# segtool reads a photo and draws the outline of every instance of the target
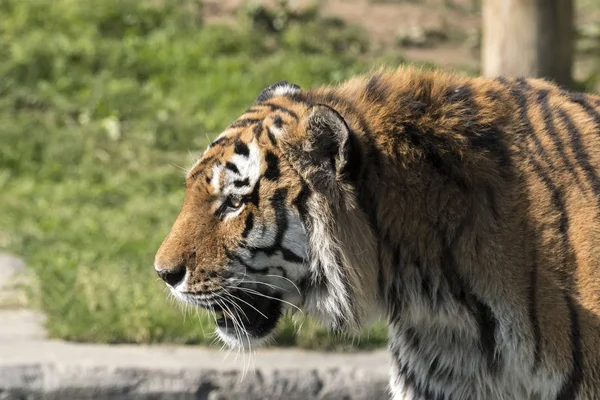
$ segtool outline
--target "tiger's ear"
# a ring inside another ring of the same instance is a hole
[[[257,103],[261,103],[266,101],[273,97],[278,96],[289,94],[293,94],[299,91],[300,87],[297,85],[288,83],[287,81],[280,81],[265,89],[260,93],[256,101]]]
[[[304,162],[310,164],[311,175],[310,179],[316,187],[331,187],[335,182],[347,179],[354,179],[352,164],[358,165],[359,160],[356,159],[359,154],[353,134],[343,117],[334,109],[325,105],[316,105],[304,122],[306,136],[302,147],[308,159]]]

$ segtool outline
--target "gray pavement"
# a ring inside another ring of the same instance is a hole
[[[328,353],[310,352],[293,349],[259,349],[252,355],[237,355],[237,353],[192,346],[167,346],[103,345],[72,343],[47,339],[43,327],[44,316],[17,305],[13,300],[22,296],[7,282],[15,282],[15,275],[24,275],[24,265],[15,258],[0,254],[0,298],[12,300],[0,304],[0,399],[123,399],[185,399],[210,400],[323,399],[358,400],[387,399],[388,356],[385,351],[350,353]]]

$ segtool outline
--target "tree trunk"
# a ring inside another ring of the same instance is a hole
[[[483,0],[482,18],[482,71],[484,76],[514,76],[543,77],[554,81],[563,86],[568,87],[572,86],[573,36],[574,32],[573,21],[573,0]]]

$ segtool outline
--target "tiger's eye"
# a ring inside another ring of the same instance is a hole
[[[229,203],[231,207],[236,209],[240,208],[242,204],[242,200],[241,197],[232,197],[229,199]]]

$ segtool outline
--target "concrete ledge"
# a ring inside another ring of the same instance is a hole
[[[389,358],[384,351],[350,354],[305,352],[297,350],[265,349],[256,352],[252,359],[237,355],[203,348],[155,346],[114,346],[71,344],[58,341],[37,340],[14,341],[0,344],[0,399],[115,399],[119,400],[140,399],[252,400],[283,399],[295,400],[316,399],[356,400],[388,399],[387,388]],[[244,364],[251,366],[244,374]]]
[[[123,400],[192,400],[311,400],[381,400],[388,399],[387,389],[389,358],[385,351],[351,354],[306,352],[295,349],[260,349],[252,357],[191,346],[149,346],[77,344],[47,339],[43,328],[44,316],[33,310],[5,307],[0,304],[0,400],[33,400],[37,399],[58,400],[100,399]],[[24,264],[16,257],[0,254],[0,300],[11,300],[10,305],[16,305],[15,277],[24,276]]]

